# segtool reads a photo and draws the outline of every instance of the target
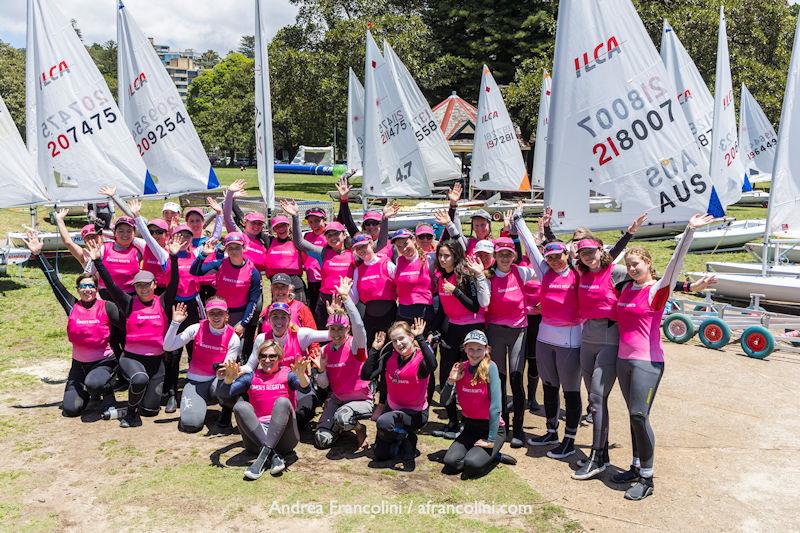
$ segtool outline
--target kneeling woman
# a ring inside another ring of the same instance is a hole
[[[464,418],[464,428],[449,448],[444,458],[446,469],[449,473],[463,472],[468,476],[476,476],[484,474],[489,467],[501,458],[500,450],[505,440],[505,423],[501,415],[503,393],[497,365],[491,359],[487,338],[484,332],[476,329],[466,334],[463,345],[468,360],[454,364],[441,393],[444,405],[455,403],[457,396]]]
[[[67,328],[67,336],[72,345],[72,361],[64,392],[62,414],[67,417],[78,417],[85,408],[91,396],[103,396],[101,412],[114,405],[113,379],[117,366],[117,362],[109,343],[111,327],[123,328],[117,307],[113,302],[105,301],[97,296],[98,280],[96,274],[82,273],[77,277],[76,282],[79,298],[75,298],[61,282],[55,271],[41,252],[43,244],[36,233],[28,232],[26,243],[32,254],[39,258],[40,265],[58,301],[68,315]]]
[[[227,324],[228,308],[225,300],[219,297],[212,297],[204,304],[207,318],[189,326],[178,334],[182,322],[188,317],[186,303],[178,303],[173,309],[172,321],[164,339],[164,347],[165,351],[179,350],[184,346],[193,341],[194,347],[192,358],[189,363],[187,379],[181,399],[179,428],[183,431],[193,433],[200,431],[203,427],[208,406],[217,403],[216,391],[218,384],[216,365],[237,359],[241,341],[231,325]]]
[[[232,361],[225,363],[225,378],[218,390],[220,400],[230,400],[246,392],[249,400],[237,399],[233,409],[245,448],[259,456],[245,471],[244,478],[254,480],[259,478],[268,463],[272,475],[279,475],[286,467],[284,457],[292,453],[299,441],[299,434],[295,413],[295,395],[297,391],[307,390],[309,386],[307,375],[309,362],[305,360],[296,360],[290,369],[281,365],[283,350],[274,340],[263,342],[257,351],[258,367],[253,373],[246,373],[239,377],[240,369],[238,362]]]
[[[373,380],[384,374],[387,390],[387,402],[390,410],[382,414],[377,421],[377,433],[374,449],[374,460],[383,461],[395,458],[403,460],[412,460],[416,455],[417,431],[428,422],[427,386],[431,375],[436,369],[437,365],[435,355],[430,346],[423,336],[425,321],[417,317],[412,328],[405,322],[398,321],[390,327],[388,333],[393,349],[387,358],[381,354],[387,336],[382,332],[377,333],[367,360],[361,371],[361,378],[365,380]]]

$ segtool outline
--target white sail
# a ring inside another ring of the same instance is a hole
[[[745,85],[742,83],[740,104],[739,139],[743,162],[746,168],[746,178],[751,184],[770,180],[775,158],[777,146],[777,136],[772,125],[765,115],[761,107]]]
[[[734,93],[731,74],[724,9],[721,5],[718,38],[714,100],[714,116],[711,147],[710,172],[722,205],[727,206],[740,200],[745,172],[740,154],[734,102]]]
[[[268,51],[268,44],[266,38],[266,32],[268,16],[264,8],[267,1],[255,0],[255,116],[255,129],[258,181],[261,194],[269,210],[274,209],[275,203],[274,153]]]
[[[366,195],[376,197],[418,197],[431,195],[432,182],[428,177],[411,120],[407,115],[398,87],[394,82],[390,70],[371,34],[368,30],[366,36],[365,81],[365,134],[363,171],[364,177],[363,191]]]
[[[364,89],[353,70],[349,68],[348,90],[347,151],[347,165],[350,170],[355,170],[357,175],[361,174],[363,158],[364,130]]]
[[[488,67],[484,64],[478,104],[478,118],[474,135],[474,143],[470,175],[471,185],[474,189],[501,191],[530,191],[530,182],[518,141],[515,127],[511,120],[500,91]]]
[[[158,192],[123,118],[103,78],[67,18],[48,0],[28,0],[29,16],[27,61],[26,72],[32,76],[25,81],[35,89],[29,94],[36,102],[27,104],[29,133],[28,143],[36,142],[37,172],[47,189],[48,196],[53,202],[84,201],[101,198],[96,191],[104,184],[115,184],[120,194],[133,196]]]
[[[175,194],[217,188],[219,183],[205,151],[176,87],[151,44],[120,0],[117,12],[118,68],[118,104],[130,131],[160,193]]]
[[[712,190],[705,161],[692,135],[668,78],[663,63],[630,0],[587,0],[559,4],[545,178],[545,203],[554,209],[554,230],[568,230],[585,224],[595,229],[623,228],[642,211],[649,211],[649,223],[685,222],[693,214],[708,209]],[[611,195],[620,205],[619,209],[608,212],[590,212],[590,191]]]
[[[549,73],[545,71],[543,77],[540,98],[534,152],[534,156],[532,176],[532,186],[543,189],[546,166],[546,148],[547,144],[551,90],[551,78]]]
[[[778,141],[772,174],[772,182],[768,207],[767,230],[765,234],[765,241],[770,233],[780,232],[797,234],[800,230],[800,154],[795,144],[800,137],[800,106],[797,100],[800,89],[800,21],[798,21],[794,38],[794,43],[785,91],[780,122]]]
[[[36,175],[34,160],[28,152],[1,95],[0,96],[0,187],[4,191],[0,196],[0,208],[29,205],[47,202],[47,195],[43,185]]]
[[[410,122],[416,138],[429,180],[434,183],[460,178],[461,174],[460,164],[453,154],[442,131],[438,128],[438,124],[427,101],[408,70],[394,51],[388,42],[384,41],[383,55],[390,67],[390,71],[398,87],[400,95],[406,110],[406,115]]]

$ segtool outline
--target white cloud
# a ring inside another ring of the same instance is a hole
[[[223,56],[229,51],[237,49],[240,36],[254,34],[254,10],[255,0],[125,0],[126,7],[146,35],[153,37],[157,44],[167,44],[176,49],[192,48],[198,51],[213,49]],[[86,43],[116,40],[116,0],[50,0],[66,17],[76,19]],[[26,2],[22,0],[1,0],[0,5],[0,39],[18,47],[25,47],[26,15]],[[270,39],[283,26],[293,23],[297,10],[288,0],[267,0],[262,3],[271,11],[270,23],[267,33]]]

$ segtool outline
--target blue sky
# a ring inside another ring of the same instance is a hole
[[[147,36],[153,36],[158,44],[166,44],[179,49],[192,48],[199,51],[214,49],[223,56],[237,47],[240,36],[254,34],[254,0],[125,0],[126,7]],[[59,8],[67,17],[76,19],[87,43],[116,40],[116,0],[49,0]],[[25,46],[26,0],[0,0],[0,39],[18,47]],[[289,4],[289,0],[267,0],[262,3],[272,10],[271,22],[267,32],[270,39],[281,26],[294,22],[297,9]]]

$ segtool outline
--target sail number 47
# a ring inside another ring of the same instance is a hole
[[[411,177],[412,162],[408,161],[401,166],[397,168],[396,173],[396,181],[401,182]],[[405,169],[405,172],[402,170]]]

